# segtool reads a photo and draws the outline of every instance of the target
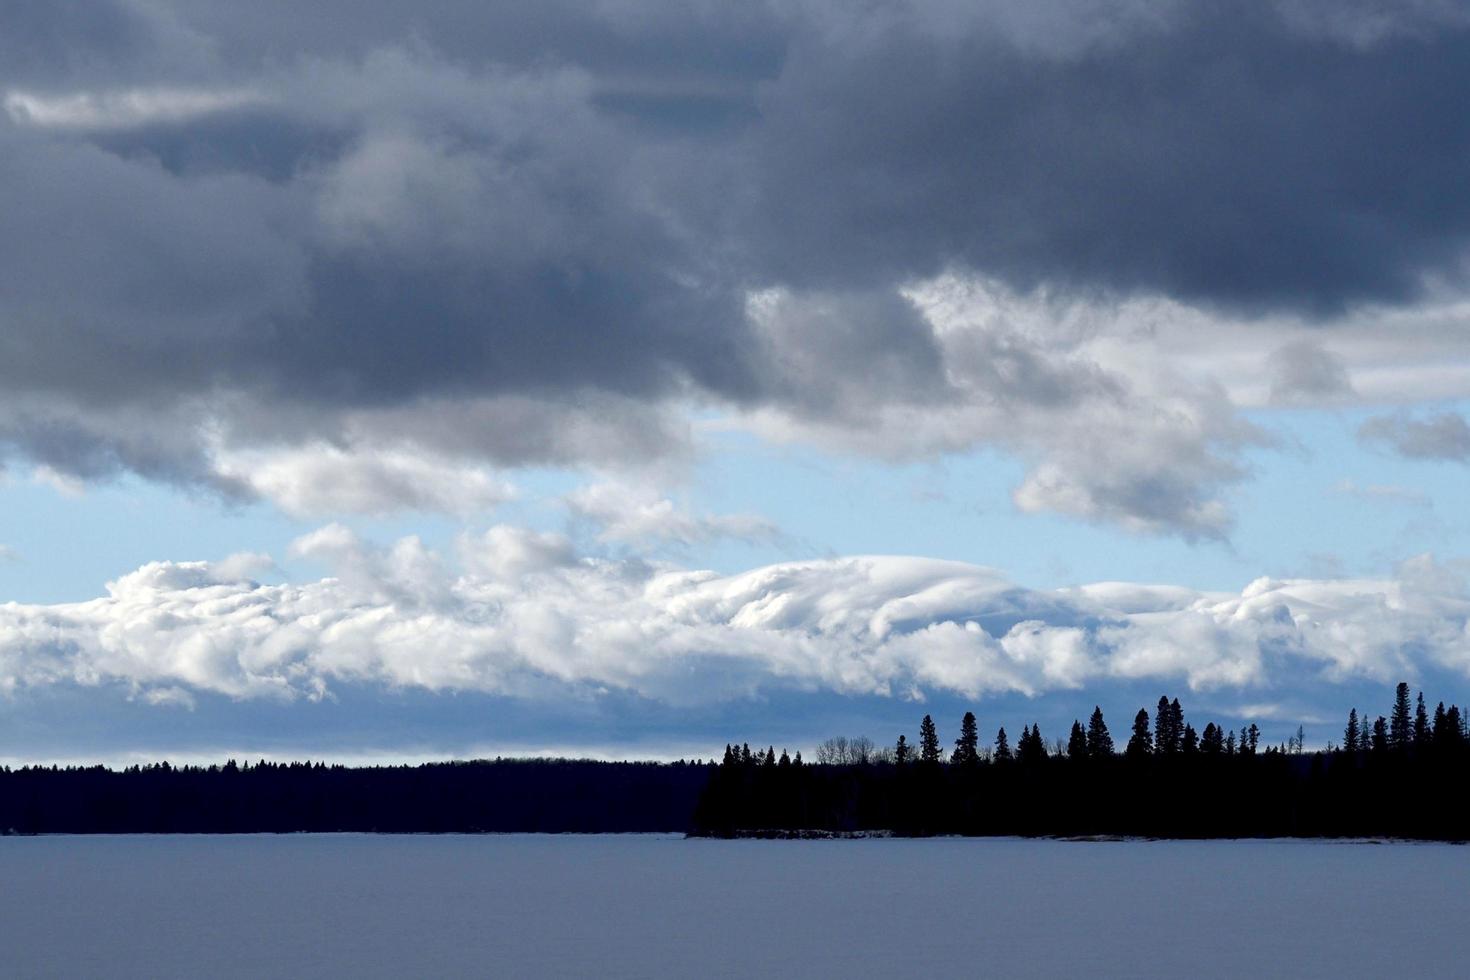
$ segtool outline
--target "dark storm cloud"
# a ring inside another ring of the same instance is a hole
[[[932,445],[998,440],[1028,458],[1058,465],[1054,443],[1077,447],[1099,399],[1149,412],[1147,396],[1024,337],[943,342],[898,288],[946,270],[1076,296],[1160,295],[1203,306],[1327,315],[1362,302],[1411,303],[1426,276],[1454,277],[1470,227],[1470,197],[1459,192],[1470,139],[1470,27],[1438,5],[1190,4],[837,3],[652,5],[641,3],[134,3],[10,3],[0,14],[0,443],[83,476],[118,468],[219,483],[208,454],[237,442],[399,442],[510,463],[656,455],[683,442],[666,406],[689,400],[780,412],[858,431],[893,406],[979,405],[997,419]],[[1175,495],[1194,513],[1231,466],[1214,455],[1230,425],[1209,423],[1180,436],[1202,467]],[[1035,501],[1072,500],[1075,514],[1113,514],[1075,473],[1048,472]],[[1122,517],[1157,526],[1158,502],[1120,505]],[[1113,482],[1155,486],[1148,465]],[[752,297],[778,296],[763,320]],[[1092,378],[1082,394],[1057,379]]]

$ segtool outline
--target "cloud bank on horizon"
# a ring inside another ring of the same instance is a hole
[[[82,482],[123,472],[314,514],[483,508],[502,498],[499,471],[540,464],[627,468],[696,451],[691,419],[708,413],[767,438],[903,460],[993,447],[1024,462],[1017,507],[1191,539],[1229,535],[1229,488],[1248,475],[1240,453],[1273,437],[1240,411],[1249,406],[1388,405],[1396,412],[1364,427],[1365,441],[1411,455],[1465,459],[1462,416],[1413,417],[1416,403],[1470,396],[1463,270],[1470,215],[1461,175],[1470,137],[1470,18],[1453,3],[1018,3],[631,4],[261,3],[102,0],[83,16],[51,4],[7,4],[0,23],[0,444],[8,456]],[[455,468],[474,484],[464,493],[420,489]]]
[[[337,685],[505,696],[531,701],[589,698],[613,691],[683,710],[730,700],[753,702],[786,691],[922,701],[941,694],[977,700],[1011,693],[1028,697],[1139,682],[1260,701],[1290,689],[1295,700],[1334,714],[1342,686],[1432,676],[1470,677],[1470,590],[1457,574],[1425,556],[1404,563],[1395,579],[1255,581],[1238,594],[1203,593],[1172,586],[1103,583],[1062,590],[1026,590],[988,567],[913,557],[871,556],[791,562],[728,576],[635,559],[582,558],[565,536],[502,525],[459,539],[457,556],[439,555],[411,536],[385,548],[374,547],[340,524],[330,524],[296,541],[294,552],[330,563],[334,576],[300,584],[263,584],[252,577],[273,568],[268,556],[242,555],[223,562],[155,562],[109,583],[105,597],[67,605],[0,605],[0,692],[13,701],[39,697],[55,686],[102,688],[156,705],[192,705],[196,695],[291,701],[332,699]]]

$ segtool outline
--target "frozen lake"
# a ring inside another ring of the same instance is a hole
[[[1470,949],[1470,848],[1438,845],[1264,841],[1080,843],[1017,840],[687,841],[671,836],[321,836],[0,838],[0,975],[7,977],[295,977],[436,976],[577,977],[824,976],[840,977],[1277,976],[1305,977],[1464,976]]]

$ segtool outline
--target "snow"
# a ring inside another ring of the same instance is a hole
[[[689,841],[669,836],[294,836],[0,838],[0,973],[7,977],[498,976],[532,977],[945,976],[1315,977],[1461,976],[1464,922],[1470,921],[1470,849],[1448,845],[1281,841],[1081,842],[1014,840]]]

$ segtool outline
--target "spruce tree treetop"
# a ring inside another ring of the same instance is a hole
[[[1141,708],[1135,717],[1130,738],[1125,749],[1125,756],[1132,758],[1139,758],[1151,755],[1153,750],[1153,739],[1150,729],[1148,712]]]
[[[926,763],[937,764],[941,761],[939,744],[936,727],[930,715],[926,714],[921,722],[920,735],[920,761]]]
[[[1408,748],[1412,739],[1411,706],[1408,683],[1400,682],[1396,687],[1395,701],[1389,721],[1388,732],[1389,747],[1400,751]]]
[[[1344,734],[1343,750],[1348,753],[1353,753],[1359,751],[1361,734],[1357,713],[1355,707],[1350,710]]]
[[[978,730],[976,717],[973,713],[967,711],[962,719],[960,735],[955,744],[955,749],[950,759],[954,764],[971,765],[978,763],[979,759],[978,746]]]
[[[1429,744],[1431,728],[1422,691],[1418,693],[1413,728],[1413,743],[1416,748],[1424,748]]]
[[[1004,727],[1000,727],[995,742],[995,759],[998,761],[1008,761],[1012,759],[1012,754]]]
[[[1114,752],[1114,744],[1105,721],[1100,706],[1095,706],[1088,725],[1086,737],[1089,757],[1095,759],[1103,759],[1111,757]]]
[[[1086,734],[1080,720],[1074,720],[1069,737],[1067,749],[1067,756],[1070,760],[1077,761],[1084,760],[1088,756]]]

